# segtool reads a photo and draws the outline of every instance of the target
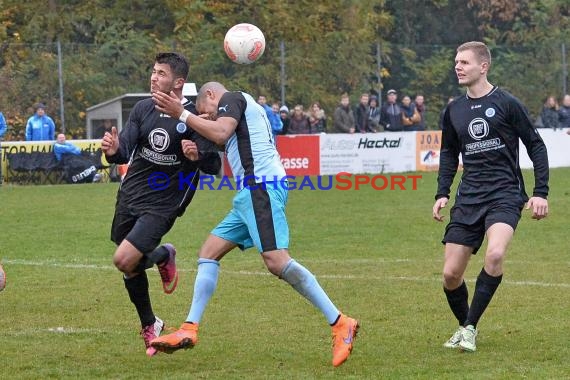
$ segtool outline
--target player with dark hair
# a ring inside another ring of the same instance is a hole
[[[215,144],[203,138],[180,121],[158,111],[151,97],[135,104],[124,127],[119,136],[115,126],[110,132],[106,132],[102,140],[102,149],[108,162],[119,164],[129,163],[129,168],[118,192],[115,213],[111,230],[111,240],[118,245],[113,258],[114,264],[124,275],[124,282],[131,301],[135,306],[141,322],[141,332],[149,357],[158,352],[150,346],[150,341],[159,335],[164,326],[163,322],[154,315],[150,300],[146,270],[157,264],[165,293],[172,293],[177,286],[178,278],[175,262],[176,249],[170,244],[159,245],[163,236],[171,229],[177,217],[181,216],[192,199],[198,182],[200,169],[209,174],[215,174],[220,170],[221,162]],[[151,93],[163,92],[167,93],[174,92],[181,99],[180,104],[187,112],[197,113],[194,104],[182,96],[182,89],[189,72],[189,67],[185,57],[176,53],[159,53],[155,59],[150,81]],[[197,160],[191,161],[184,156],[183,147],[194,152]],[[185,186],[183,181],[189,181],[194,186]]]
[[[265,111],[250,95],[242,92],[228,92],[221,83],[209,82],[202,86],[197,97],[197,109],[201,114],[211,115],[212,121],[193,115],[182,109],[176,96],[160,93],[153,94],[159,110],[174,117],[178,117],[203,136],[221,145],[226,144],[226,153],[234,176],[242,182],[243,187],[233,198],[233,208],[210,234],[199,251],[198,268],[191,307],[186,321],[177,332],[154,339],[151,343],[153,347],[166,352],[194,346],[198,341],[197,333],[201,318],[217,284],[220,261],[226,254],[235,248],[245,249],[255,246],[269,271],[289,284],[323,313],[328,323],[332,326],[333,342],[333,366],[339,366],[349,357],[359,325],[357,320],[342,314],[331,301],[312,273],[289,255],[289,231],[285,211],[288,195],[287,187],[281,182],[286,174],[274,145],[271,127]],[[266,179],[277,179],[273,183]]]
[[[488,82],[487,76],[491,63],[491,55],[487,46],[480,42],[468,42],[458,47],[455,59],[455,69],[459,84],[467,88],[466,95],[459,97],[447,105],[442,121],[442,141],[436,200],[432,211],[434,219],[441,222],[443,218],[440,212],[448,203],[450,188],[458,168],[460,153],[463,161],[463,174],[456,193],[455,203],[450,212],[450,221],[446,228],[444,237],[445,255],[443,274],[443,286],[450,308],[459,323],[459,328],[443,346],[471,352],[476,351],[477,324],[502,280],[505,254],[521,216],[521,212],[526,201],[526,209],[532,209],[532,218],[539,220],[547,216],[549,207],[547,203],[549,171],[547,151],[544,143],[535,128],[524,105],[512,95]],[[464,279],[464,274],[469,261],[481,246],[486,235],[488,241],[483,268],[478,276],[471,304],[468,303],[468,291]],[[523,178],[519,165],[519,139],[523,142],[533,163],[535,181],[533,195],[529,198],[525,191]]]

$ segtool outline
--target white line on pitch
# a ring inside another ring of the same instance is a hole
[[[10,260],[3,260],[5,264],[32,266],[48,266],[61,268],[80,269],[113,270],[117,270],[113,265],[104,265],[75,263],[60,263],[53,261],[48,261]],[[429,278],[425,277],[401,276],[372,276],[350,275],[318,274],[317,278],[330,279],[361,280],[388,280],[401,281],[424,282],[439,282],[442,280],[438,277]],[[551,287],[570,288],[570,284],[566,283],[551,283],[536,281],[521,281],[505,280],[504,283],[512,285],[523,286]],[[238,270],[240,271],[221,270],[222,273],[233,275],[264,276],[272,276],[269,272],[252,271]],[[196,272],[196,269],[179,269],[179,272]]]

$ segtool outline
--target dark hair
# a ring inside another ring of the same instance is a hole
[[[178,53],[172,52],[163,52],[157,54],[155,58],[155,62],[161,64],[168,64],[170,67],[175,77],[181,77],[186,80],[188,76],[189,72],[189,65],[187,59],[182,55]]]

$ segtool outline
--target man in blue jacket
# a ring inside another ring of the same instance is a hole
[[[57,139],[54,145],[53,150],[57,160],[59,161],[62,159],[62,155],[64,154],[81,155],[81,149],[71,143],[66,141],[66,138],[64,134],[58,134]]]
[[[273,140],[275,143],[275,136],[281,132],[283,128],[283,124],[280,117],[279,112],[279,104],[275,103],[270,107],[267,103],[267,98],[263,95],[258,96],[258,103],[263,107],[266,112],[267,117],[271,125]]]
[[[53,140],[55,132],[55,126],[54,122],[51,117],[47,116],[45,112],[45,105],[41,103],[35,104],[35,114],[28,119],[26,127],[26,141],[40,141]]]
[[[7,129],[7,126],[6,121],[4,116],[1,111],[0,114],[0,137],[1,139],[4,135]]]

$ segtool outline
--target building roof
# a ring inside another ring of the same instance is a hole
[[[152,93],[126,93],[117,97],[113,98],[87,108],[86,110],[87,112],[92,111],[105,106],[114,102],[127,98],[131,99],[134,98],[138,98],[142,99],[150,97]],[[193,97],[197,96],[197,92],[195,83],[185,83],[183,89],[183,95],[189,97]]]

